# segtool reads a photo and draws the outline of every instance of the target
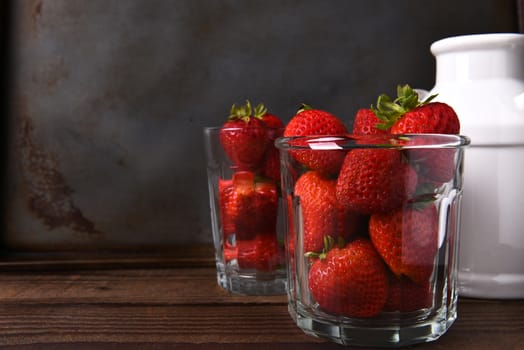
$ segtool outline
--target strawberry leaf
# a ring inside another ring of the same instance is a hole
[[[267,112],[267,108],[261,103],[260,103],[255,107],[254,111],[254,115],[253,115],[255,118],[262,119],[262,118]]]
[[[397,97],[394,102],[401,106],[402,109],[406,112],[415,108],[420,105],[419,100],[419,94],[408,85],[407,85],[397,87]]]
[[[303,112],[303,111],[312,110],[313,108],[311,106],[304,103],[302,103],[299,109],[298,108],[297,114]]]
[[[338,236],[337,243],[337,247],[341,249],[346,245],[346,243],[343,237],[342,236]]]
[[[252,114],[252,108],[251,104],[249,100],[246,100],[246,104],[237,107],[235,104],[232,105],[228,119],[229,120],[242,120],[248,123]]]
[[[317,258],[321,260],[325,259],[327,255],[328,252],[336,246],[337,247],[341,249],[345,246],[345,242],[343,238],[339,236],[336,242],[332,236],[328,235],[327,235],[323,237],[323,247],[322,252],[307,252],[303,255],[308,258]]]
[[[388,95],[384,94],[380,95],[377,100],[376,107],[371,104],[371,109],[382,123],[376,125],[377,128],[383,130],[387,130],[393,126],[396,122],[399,119],[406,113],[420,106],[428,103],[438,95],[432,95],[430,96],[422,102],[419,100],[419,96],[417,92],[407,84],[397,86],[397,98],[393,101]]]
[[[421,103],[421,105],[425,105],[429,103],[437,96],[438,96],[438,94],[434,94],[429,96]]]
[[[327,235],[323,237],[323,243],[324,245],[323,252],[327,253],[327,252],[333,248],[335,242],[334,241],[333,237],[329,235]]]
[[[390,128],[406,111],[402,106],[391,100],[391,98],[387,95],[383,94],[378,97],[377,101],[377,105],[376,109],[372,104],[371,109],[377,117],[382,122],[375,126],[382,130],[386,130]]]
[[[234,103],[231,107],[229,116],[231,116],[235,114],[236,114],[236,110],[237,108],[235,104]]]

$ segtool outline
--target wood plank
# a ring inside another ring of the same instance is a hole
[[[293,323],[284,305],[269,305],[248,307],[241,305],[216,305],[196,306],[192,305],[160,306],[105,305],[101,306],[73,304],[55,305],[33,305],[20,308],[14,305],[0,306],[0,345],[46,343],[56,339],[69,342],[82,342],[97,341],[126,343],[139,342],[226,343],[244,342],[256,343],[284,341],[285,342],[298,342],[311,341]]]
[[[76,260],[72,263],[58,260],[54,263],[33,261],[21,266],[9,265],[0,274],[0,345],[2,349],[114,349],[124,347],[128,349],[269,349],[339,349],[338,345],[305,335],[293,322],[287,311],[286,296],[250,297],[233,295],[224,291],[217,285],[212,250],[195,248],[180,255],[172,267],[161,257],[150,259],[151,265],[142,266],[131,259],[122,263],[115,259],[107,265],[100,260]],[[461,298],[459,305],[459,319],[440,340],[424,345],[428,349],[524,349],[524,301],[492,301]],[[36,263],[38,268],[30,268]]]
[[[25,303],[48,303],[59,304],[80,302],[85,303],[108,304],[116,303],[137,304],[164,304],[168,305],[205,304],[266,303],[285,303],[286,296],[260,296],[249,298],[228,293],[217,285],[215,268],[172,268],[168,269],[137,269],[93,270],[38,272],[21,271],[15,272],[7,272],[0,275],[0,299],[4,303],[20,304]]]
[[[260,349],[265,350],[269,349],[274,350],[339,350],[344,348],[337,344],[331,343],[258,343],[202,343],[198,344],[192,343],[153,342],[127,343],[86,342],[80,343],[76,342],[74,345],[74,350],[118,350],[122,349],[129,350],[169,350],[173,349],[180,350],[193,350],[197,349],[210,350],[255,350]],[[1,348],[4,350],[72,350],[72,343],[52,343],[54,344],[23,345],[5,346]],[[372,350],[374,348],[366,348]]]
[[[10,345],[75,344],[104,344],[108,346],[112,344],[127,344],[153,343],[178,344],[194,344],[195,348],[204,344],[252,344],[249,348],[257,348],[253,345],[284,344],[312,344],[325,343],[321,340],[307,336],[296,327],[287,313],[285,305],[182,305],[167,306],[163,305],[124,305],[53,304],[0,305],[0,345]],[[521,316],[524,310],[523,302],[499,302],[491,304],[487,308],[481,307],[482,302],[466,302],[461,308],[461,314],[455,325],[440,339],[436,342],[426,345],[427,349],[524,349],[524,323]],[[317,349],[324,349],[326,344]]]
[[[0,258],[0,267],[2,271],[14,270],[19,271],[24,270],[50,270],[95,269],[134,268],[139,266],[144,267],[171,267],[175,266],[206,267],[214,266],[214,247],[210,244],[191,244],[189,245],[171,246],[167,248],[159,247],[155,249],[151,248],[134,251],[120,251],[116,250],[106,251],[81,251],[59,252],[20,252],[4,251]]]
[[[128,349],[154,348],[161,349],[176,345],[176,349],[223,349],[226,343],[228,349],[262,349],[266,348],[335,349],[336,345],[305,335],[296,327],[288,313],[285,296],[251,297],[232,295],[219,288],[216,282],[214,268],[185,268],[91,270],[11,271],[0,274],[0,344],[3,349],[80,349],[113,349],[123,344]],[[436,342],[426,345],[427,349],[492,349],[524,349],[524,301],[492,301],[469,299],[461,299],[459,305],[459,318],[446,335]]]

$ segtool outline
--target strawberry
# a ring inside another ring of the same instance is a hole
[[[282,120],[277,116],[273,114],[268,112],[267,108],[261,103],[260,103],[255,107],[254,112],[254,116],[261,116],[261,119],[264,123],[268,130],[268,136],[273,147],[273,143],[278,137],[282,136],[283,131],[285,126]]]
[[[246,105],[237,107],[233,105],[228,119],[223,125],[220,132],[220,141],[224,151],[231,160],[234,166],[244,170],[249,170],[253,171],[259,168],[263,157],[271,142],[266,125],[263,121],[260,108],[256,109],[258,114],[254,114],[250,102],[246,100]]]
[[[237,247],[229,241],[225,241],[224,244],[224,259],[226,263],[226,264],[230,264],[233,260],[237,259],[238,251]]]
[[[342,247],[336,247],[329,250],[325,253],[320,254],[319,259],[315,260],[311,266],[308,276],[308,284],[311,295],[322,310],[333,314],[352,317],[372,317],[378,315],[385,305],[388,293],[388,278],[386,269],[380,257],[371,243],[368,239],[359,238]]]
[[[421,284],[418,284],[413,282],[407,278],[402,276],[399,278],[395,276],[390,276],[389,283],[389,292],[387,301],[383,311],[391,311],[410,312],[426,308],[430,308],[432,305],[432,294],[431,285],[429,280]]]
[[[257,231],[256,222],[256,204],[255,181],[255,175],[253,172],[245,171],[239,171],[233,174],[234,199],[231,204],[231,206],[228,210],[232,215],[235,226],[236,240],[246,240],[255,239]]]
[[[262,104],[259,104],[254,110],[264,109],[258,113],[262,113],[262,119],[268,128],[268,136],[270,140],[270,146],[266,152],[263,161],[261,172],[262,175],[273,180],[278,184],[280,183],[280,155],[278,150],[274,144],[275,140],[283,134],[284,124],[280,118],[268,112]]]
[[[424,203],[417,203],[404,206],[398,210],[386,213],[372,215],[369,222],[369,235],[378,252],[394,274],[399,277],[403,275],[417,283],[422,284],[429,280],[433,270],[434,259],[438,249],[438,213],[435,206],[431,204],[419,209]]]
[[[287,216],[285,221],[287,233],[286,240],[286,248],[288,251],[292,260],[294,258],[295,246],[295,240],[296,238],[294,222],[295,216],[293,204],[296,200],[290,193],[286,197],[286,212]]]
[[[363,108],[358,110],[355,116],[353,124],[353,134],[358,135],[378,135],[387,134],[389,131],[379,128],[376,126],[382,122],[375,114],[372,109],[365,109]]]
[[[455,175],[455,150],[450,148],[420,148],[416,149],[405,150],[404,154],[405,156],[413,166],[419,175],[420,182],[432,183],[439,187],[441,183],[449,181]],[[419,142],[420,140],[415,139],[408,144],[422,146],[420,145],[431,143],[427,141],[433,139],[438,142],[438,136],[427,136],[427,140],[423,142]]]
[[[431,102],[437,95],[432,95],[423,101],[419,100],[418,93],[408,85],[397,86],[397,98],[392,101],[390,97],[384,94],[380,95],[378,98],[376,107],[370,107],[381,122],[376,126],[384,130],[388,130],[393,134],[428,133],[458,134],[460,130],[460,123],[458,117],[453,108],[446,104],[441,102]]]
[[[356,217],[350,211],[345,211],[339,207],[336,196],[336,180],[324,178],[318,171],[308,171],[301,176],[295,184],[294,193],[299,200],[303,223],[303,242],[304,252],[320,252],[323,247],[324,237],[329,236],[335,238],[341,236],[346,239],[351,236],[356,228]]]
[[[266,177],[275,181],[275,183],[279,184],[281,175],[280,170],[280,153],[276,147],[269,147],[265,155],[262,166],[261,170],[261,174]]]
[[[276,185],[271,181],[257,178],[254,173],[246,171],[241,171],[234,173],[233,178],[234,199],[230,203],[230,207],[225,209],[225,212],[230,213],[235,226],[236,240],[250,240],[255,238],[258,233],[263,232],[273,232],[276,236],[276,225],[278,209],[278,197]]]
[[[224,242],[224,252],[227,263],[236,258],[241,268],[253,268],[266,271],[274,269],[277,264],[282,262],[278,257],[282,254],[278,249],[276,229],[278,205],[278,195],[275,183],[264,179],[257,178],[254,173],[246,171],[239,171],[233,174],[233,179],[228,181],[222,181],[222,189],[223,207],[221,204],[221,212],[225,217],[222,222],[228,222],[233,224],[237,244],[226,238]]]
[[[424,101],[420,101],[417,92],[405,84],[397,88],[397,98],[393,101],[386,95],[379,96],[376,109],[372,107],[373,111],[382,122],[376,126],[382,129],[388,129],[391,134],[458,134],[460,130],[460,120],[452,107],[442,102],[431,102],[436,95],[432,95]],[[446,150],[432,149],[419,149],[410,152],[410,161],[415,164],[420,175],[432,181],[439,182],[448,181],[454,174],[454,152],[451,148]]]
[[[347,153],[338,178],[336,189],[337,200],[343,208],[362,214],[369,214],[379,212],[387,212],[399,207],[413,194],[417,181],[417,176],[413,169],[405,162],[400,152],[393,149],[378,149],[365,148],[361,149],[354,149]]]
[[[232,180],[219,179],[218,183],[219,195],[220,219],[221,224],[222,228],[222,232],[224,236],[224,240],[227,241],[228,235],[235,233],[234,215],[236,214],[232,211],[234,207],[235,193]]]
[[[457,134],[460,132],[460,123],[457,115],[451,106],[440,102],[432,102],[427,104],[422,104],[407,112],[392,126],[390,130],[392,134],[426,133]]]
[[[256,195],[255,202],[255,211],[251,214],[256,217],[256,228],[263,233],[272,233],[276,238],[276,232],[278,209],[278,193],[276,185],[273,181],[268,181],[265,179],[259,179],[255,184],[255,191]]]
[[[339,237],[341,237],[347,241],[350,237],[353,238],[364,226],[363,224],[367,222],[366,217],[353,211],[343,207],[337,203],[337,233]],[[336,196],[336,185],[335,187],[335,198]]]
[[[284,137],[303,136],[340,135],[347,134],[347,129],[344,124],[339,118],[328,112],[322,110],[314,109],[304,104],[302,108],[297,113],[289,122],[284,131]],[[291,153],[296,160],[312,170],[316,170],[326,174],[336,174],[339,170],[344,157],[344,153],[338,150],[328,151],[324,150],[320,151],[310,150],[293,150]],[[295,146],[309,147],[306,143],[291,142]]]
[[[268,113],[266,110],[262,116],[262,120],[265,124],[267,127],[275,129],[282,129],[284,128],[284,124],[282,120],[274,114]],[[254,109],[260,108],[259,105]]]
[[[282,263],[281,252],[280,254],[276,235],[272,234],[259,234],[254,240],[240,241],[237,242],[238,251],[237,255],[238,267],[245,269],[255,269],[261,271],[273,271]]]

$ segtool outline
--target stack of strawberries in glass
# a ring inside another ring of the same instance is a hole
[[[283,232],[277,233],[280,190],[280,166],[279,153],[274,144],[275,139],[282,135],[284,124],[280,118],[268,112],[266,107],[261,103],[254,107],[247,100],[245,105],[240,106],[232,105],[230,115],[219,131],[220,144],[230,161],[231,178],[218,178],[220,218],[223,240],[225,264],[233,264],[240,270],[255,270],[259,273],[273,271],[284,264]]]
[[[287,202],[287,215],[290,223],[287,244],[290,254],[289,296],[299,320],[338,317],[383,319],[387,313],[434,312],[443,302],[448,308],[456,298],[454,276],[456,250],[453,245],[456,226],[457,187],[461,186],[460,179],[459,138],[460,124],[456,113],[448,104],[433,101],[434,95],[421,102],[417,92],[407,85],[398,87],[396,99],[381,94],[374,107],[357,110],[351,133],[346,130],[341,119],[327,112],[306,107],[290,120],[285,129],[284,138],[276,142],[283,154],[283,192]]]

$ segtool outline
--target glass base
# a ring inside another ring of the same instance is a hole
[[[322,319],[306,311],[296,307],[291,302],[288,306],[289,313],[296,323],[306,334],[320,338],[324,338],[342,345],[386,347],[400,347],[420,343],[434,341],[444,334],[456,319],[456,312],[452,312],[446,317],[445,312],[433,315],[422,315],[401,319],[395,319],[394,313],[385,316],[384,320],[375,320],[357,319],[337,322],[327,319]]]
[[[254,270],[250,270],[242,271],[241,273],[228,268],[222,264],[217,264],[217,281],[220,287],[230,292],[243,295],[284,295],[286,292],[287,281],[285,271],[278,270],[273,272],[262,272]]]

